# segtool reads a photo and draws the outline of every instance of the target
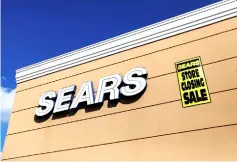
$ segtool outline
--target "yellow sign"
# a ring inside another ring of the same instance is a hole
[[[180,91],[182,102],[183,107],[187,107],[201,104],[210,103],[211,101],[206,81],[201,62],[201,58],[200,57],[196,57],[191,59],[179,62],[176,63],[176,70],[178,78]]]

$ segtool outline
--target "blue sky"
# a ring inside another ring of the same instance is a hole
[[[217,2],[217,0],[165,0],[106,0],[2,0],[1,27],[2,40],[1,45],[1,102],[8,102],[6,103],[1,103],[1,111],[3,112],[1,118],[1,152],[7,128],[9,112],[11,107],[16,85],[15,80],[15,70],[22,67],[36,63],[55,56],[104,40],[154,23],[167,19],[192,10]]]

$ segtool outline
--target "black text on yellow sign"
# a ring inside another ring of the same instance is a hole
[[[182,102],[183,107],[187,107],[201,104],[210,103],[211,101],[207,85],[202,66],[200,57],[196,57],[191,59],[190,59],[176,63],[176,70],[178,78],[179,85]]]

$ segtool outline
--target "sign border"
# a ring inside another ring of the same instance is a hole
[[[176,75],[178,82],[179,91],[181,99],[180,98],[182,105],[183,108],[189,108],[194,106],[198,106],[200,105],[212,103],[211,96],[211,94],[209,90],[206,77],[203,67],[202,61],[200,56],[195,57],[191,58],[181,61],[177,62],[175,62],[176,74]],[[182,97],[180,84],[178,76],[178,72],[177,63],[181,63],[187,61],[195,59],[195,58],[199,58],[200,60],[200,64],[202,68],[205,81],[207,89],[209,94],[210,102],[199,104],[186,106],[184,107],[182,100]]]

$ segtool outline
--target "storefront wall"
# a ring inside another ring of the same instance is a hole
[[[3,159],[10,160],[129,160],[237,160],[237,145],[236,141],[237,133],[237,99],[237,50],[236,46],[237,40],[237,18],[233,17],[210,25],[141,46],[124,51],[118,54],[106,57],[24,82],[18,84],[7,136],[4,149]],[[70,116],[56,116],[52,115],[47,119],[38,120],[35,116],[35,109],[38,104],[39,97],[45,92],[51,90],[57,91],[65,86],[77,85],[77,92],[85,81],[93,81],[96,91],[100,78],[114,74],[119,74],[123,76],[129,70],[138,67],[144,67],[148,70],[147,88],[143,95],[135,101],[121,102],[112,106],[105,101],[102,107],[96,110],[80,109]],[[191,58],[201,56],[203,68],[211,98],[211,103],[186,108],[182,106],[175,66],[176,62]]]

